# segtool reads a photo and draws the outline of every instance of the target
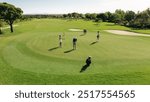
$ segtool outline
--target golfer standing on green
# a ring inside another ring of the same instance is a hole
[[[97,31],[97,41],[99,41],[100,33],[101,32]]]
[[[59,46],[61,49],[62,45],[62,36],[63,35],[59,34]]]
[[[75,37],[73,37],[73,49],[76,50],[76,48],[77,38]]]

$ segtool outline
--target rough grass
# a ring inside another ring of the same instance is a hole
[[[0,37],[0,84],[150,84],[150,62],[149,64],[150,56],[150,37],[135,37],[114,35],[101,30],[106,29],[115,29],[128,30],[130,29],[122,26],[114,25],[110,23],[104,23],[97,25],[93,22],[89,21],[77,20],[78,21],[73,20],[49,19],[37,19],[29,21],[18,23],[19,26],[15,27],[15,34],[10,34],[8,29],[5,30],[5,35]],[[85,60],[89,55],[92,56],[92,64],[84,73],[79,73],[80,70],[85,63]],[[58,48],[58,34],[65,33],[63,44],[63,48]],[[72,36],[77,36],[78,40],[77,47],[77,51],[71,51],[72,47]],[[83,36],[82,32],[71,32],[67,30],[73,28],[83,29],[85,28],[89,30],[87,34]],[[92,43],[96,41],[96,30],[100,30],[101,34],[100,41],[96,43]]]

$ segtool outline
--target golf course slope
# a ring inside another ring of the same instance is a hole
[[[19,26],[14,27],[14,33],[9,33],[9,29],[3,29],[5,34],[0,36],[0,84],[43,84],[41,85],[50,84],[58,85],[63,84],[80,84],[78,85],[87,84],[145,84],[150,84],[150,37],[140,36],[130,37],[132,36],[123,36],[115,35],[109,32],[104,31],[106,30],[115,29],[122,30],[126,30],[130,28],[128,28],[116,25],[112,26],[109,26],[108,23],[103,23],[99,26],[92,22],[93,21],[75,20],[48,19],[34,19],[30,21],[25,21],[15,24]],[[80,73],[81,68],[85,65],[85,61],[88,56],[92,56],[92,64],[84,72]],[[75,35],[77,38],[77,49],[72,51],[72,39]],[[70,31],[67,29],[87,29],[87,33],[85,36],[82,31]],[[59,44],[58,35],[62,34],[63,39],[62,44],[62,48],[59,48]],[[96,40],[97,30],[100,30],[100,40],[98,41]]]

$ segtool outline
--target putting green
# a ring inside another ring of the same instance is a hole
[[[7,34],[3,37],[1,37],[0,46],[0,53],[1,75],[8,73],[5,79],[0,79],[0,83],[17,84],[17,83],[22,84],[150,84],[150,62],[149,64],[150,56],[150,37],[138,37],[113,35],[113,34],[103,31],[102,32],[101,26],[96,26],[93,22],[89,21],[81,21],[83,20],[76,21],[72,20],[72,21],[56,19],[44,19],[38,20],[36,19],[31,21],[22,22],[18,24],[19,26],[15,27],[16,32],[13,34]],[[92,56],[92,63],[90,67],[83,73],[79,73],[83,65],[85,65],[85,61],[88,56]],[[68,29],[77,28],[81,29],[88,28],[88,33],[84,36],[82,32],[68,32],[68,30]],[[78,39],[77,44],[77,50],[72,50],[72,39],[75,35]],[[63,36],[63,44],[62,48],[57,47],[59,43],[58,39],[58,35],[61,33]],[[101,29],[100,32],[100,41],[96,42],[96,33],[97,29]],[[24,81],[20,81],[23,76]],[[122,30],[123,28],[117,28]],[[129,28],[124,28],[125,30]],[[16,73],[10,73],[15,72]]]

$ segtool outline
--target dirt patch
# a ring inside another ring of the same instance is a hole
[[[145,36],[150,37],[150,35],[146,34],[143,34],[131,32],[127,31],[117,30],[105,30],[105,31],[110,33],[119,35],[132,36]]]

